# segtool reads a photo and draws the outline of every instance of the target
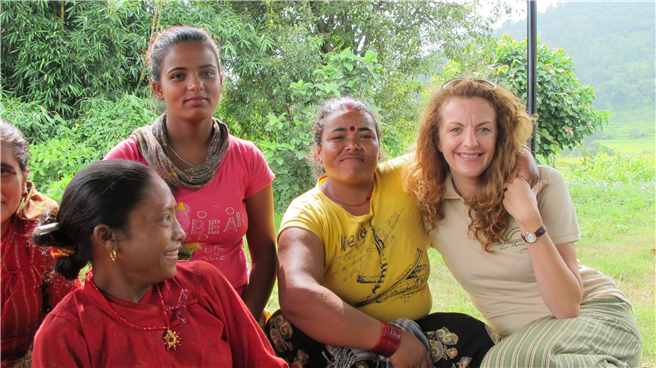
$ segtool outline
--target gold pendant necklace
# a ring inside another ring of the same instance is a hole
[[[180,343],[181,339],[178,332],[172,332],[167,311],[159,285],[154,285],[157,289],[158,294],[159,294],[165,322],[166,326],[162,327],[147,327],[141,326],[129,321],[120,315],[118,313],[111,305],[108,300],[104,297],[92,280],[91,280],[90,284],[101,296],[107,307],[113,314],[117,318],[124,323],[133,328],[147,331],[164,330],[162,337],[166,350],[175,350]]]
[[[177,346],[180,342],[180,338],[178,333],[173,331],[169,329],[167,329],[165,334],[163,336],[164,343],[167,350],[171,349],[176,350]]]

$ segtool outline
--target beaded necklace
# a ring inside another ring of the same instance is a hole
[[[93,281],[89,283],[103,298],[102,299],[108,308],[114,315],[116,317],[125,324],[133,328],[148,331],[165,330],[163,337],[164,344],[167,350],[171,349],[175,350],[180,343],[181,338],[177,332],[172,331],[169,320],[168,315],[161,291],[158,285],[154,285],[153,287],[157,287],[157,291],[160,297],[161,304],[164,315],[165,327],[147,327],[141,326],[129,321],[123,317],[119,315],[117,311],[113,308],[109,302],[102,294]]]

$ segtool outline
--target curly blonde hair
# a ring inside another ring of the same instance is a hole
[[[439,129],[442,122],[442,111],[450,99],[457,98],[467,99],[482,98],[488,101],[495,110],[498,131],[494,157],[486,170],[481,174],[479,187],[475,196],[471,196],[465,200],[471,220],[468,230],[481,245],[482,251],[492,253],[489,246],[501,240],[509,221],[509,216],[503,205],[504,181],[516,164],[517,155],[522,154],[521,147],[531,135],[534,121],[527,113],[525,107],[513,93],[501,86],[495,87],[486,81],[464,79],[455,83],[449,83],[441,89],[434,91],[424,110],[421,120],[417,140],[413,148],[415,153],[404,170],[403,176],[404,188],[408,193],[416,198],[427,226],[427,231],[434,230],[445,216],[441,205],[446,191],[445,181],[450,169],[439,147]]]

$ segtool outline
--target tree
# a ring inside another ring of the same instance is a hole
[[[326,100],[347,95],[366,100],[375,88],[380,78],[381,66],[377,61],[377,54],[370,51],[360,58],[348,48],[339,54],[331,57],[327,65],[313,71],[312,81],[291,83],[288,88],[291,93],[291,101],[285,107],[286,112],[278,116],[272,113],[267,114],[268,122],[264,128],[271,136],[258,142],[273,171],[279,176],[274,183],[277,206],[284,207],[294,198],[314,185],[313,168],[306,155],[314,148],[313,126],[318,107]],[[376,106],[372,106],[373,111],[379,110]]]
[[[97,98],[118,101],[127,93],[146,98],[149,84],[144,57],[150,40],[161,29],[176,25],[189,24],[204,28],[221,43],[222,61],[233,76],[257,72],[263,59],[269,59],[273,42],[265,32],[261,32],[230,10],[230,3],[215,1],[176,1],[147,0],[143,1],[32,1],[28,2],[6,1],[0,3],[2,7],[2,90],[5,97],[21,97],[25,101],[34,102],[67,118],[76,118],[79,114],[80,104],[84,99]]]
[[[3,1],[0,18],[2,25],[2,90],[4,95],[10,97],[22,97],[24,101],[34,102],[65,117],[76,117],[81,99],[95,97],[116,100],[125,93],[143,94],[143,87],[147,84],[141,79],[144,67],[143,52],[147,46],[149,27],[144,20],[150,18],[147,4],[139,2],[83,2],[45,1],[33,2]]]
[[[98,2],[80,1],[1,1],[2,113],[23,129],[32,144],[44,144],[42,151],[71,149],[69,171],[57,174],[65,178],[78,166],[103,156],[106,150],[136,127],[150,123],[156,112],[147,98],[149,84],[144,57],[149,40],[161,29],[176,25],[187,24],[205,28],[220,44],[221,60],[225,68],[224,92],[217,114],[230,128],[231,133],[260,144],[278,174],[277,182],[302,185],[311,181],[306,162],[287,161],[289,152],[300,161],[301,148],[306,149],[312,141],[298,142],[313,121],[313,107],[338,92],[364,97],[380,109],[384,145],[392,155],[401,154],[413,138],[417,117],[422,105],[421,90],[429,75],[439,74],[441,65],[448,59],[459,60],[464,68],[478,69],[484,60],[474,45],[484,46],[490,38],[490,20],[477,14],[478,2],[398,1],[383,0],[348,2],[320,1],[186,1],[143,0]],[[282,121],[291,127],[284,136],[278,129],[266,129]],[[41,164],[46,176],[48,161],[34,161]],[[503,12],[506,4],[499,2],[495,9]],[[280,144],[281,149],[267,147],[268,143]],[[297,165],[289,170],[280,161]],[[296,118],[303,104],[303,119]],[[81,156],[73,152],[78,148],[84,151]]]
[[[597,127],[607,124],[610,113],[593,108],[594,94],[593,88],[580,82],[575,76],[573,62],[563,49],[550,49],[540,43],[537,50],[537,80],[538,84],[536,100],[536,106],[538,118],[535,131],[535,139],[536,153],[547,159],[563,150],[580,144],[585,136],[592,135]],[[525,40],[518,43],[508,36],[504,36],[496,45],[496,49],[490,58],[490,71],[498,83],[509,89],[525,102],[527,98],[526,46]]]
[[[277,109],[285,105],[291,97],[288,85],[299,80],[310,81],[312,71],[329,63],[331,57],[349,49],[355,56],[364,57],[368,51],[376,53],[384,71],[376,90],[370,97],[377,106],[386,107],[381,113],[383,120],[403,125],[402,131],[411,132],[421,106],[420,92],[423,84],[416,81],[438,72],[445,59],[456,59],[478,67],[482,66],[481,55],[472,52],[471,43],[486,45],[490,39],[492,19],[486,19],[477,12],[478,0],[465,3],[429,1],[377,1],[299,1],[231,2],[232,10],[257,28],[267,32],[276,40],[276,46],[272,51],[272,57],[255,73],[241,74],[228,93],[223,108],[226,116],[239,122],[243,131],[257,139],[261,138],[262,130],[257,128],[265,124],[269,112],[280,114],[286,111]],[[505,11],[506,4],[498,1],[495,9]]]

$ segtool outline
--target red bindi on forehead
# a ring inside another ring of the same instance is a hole
[[[355,131],[355,127],[354,126],[350,126],[349,130],[350,128],[350,131]]]

